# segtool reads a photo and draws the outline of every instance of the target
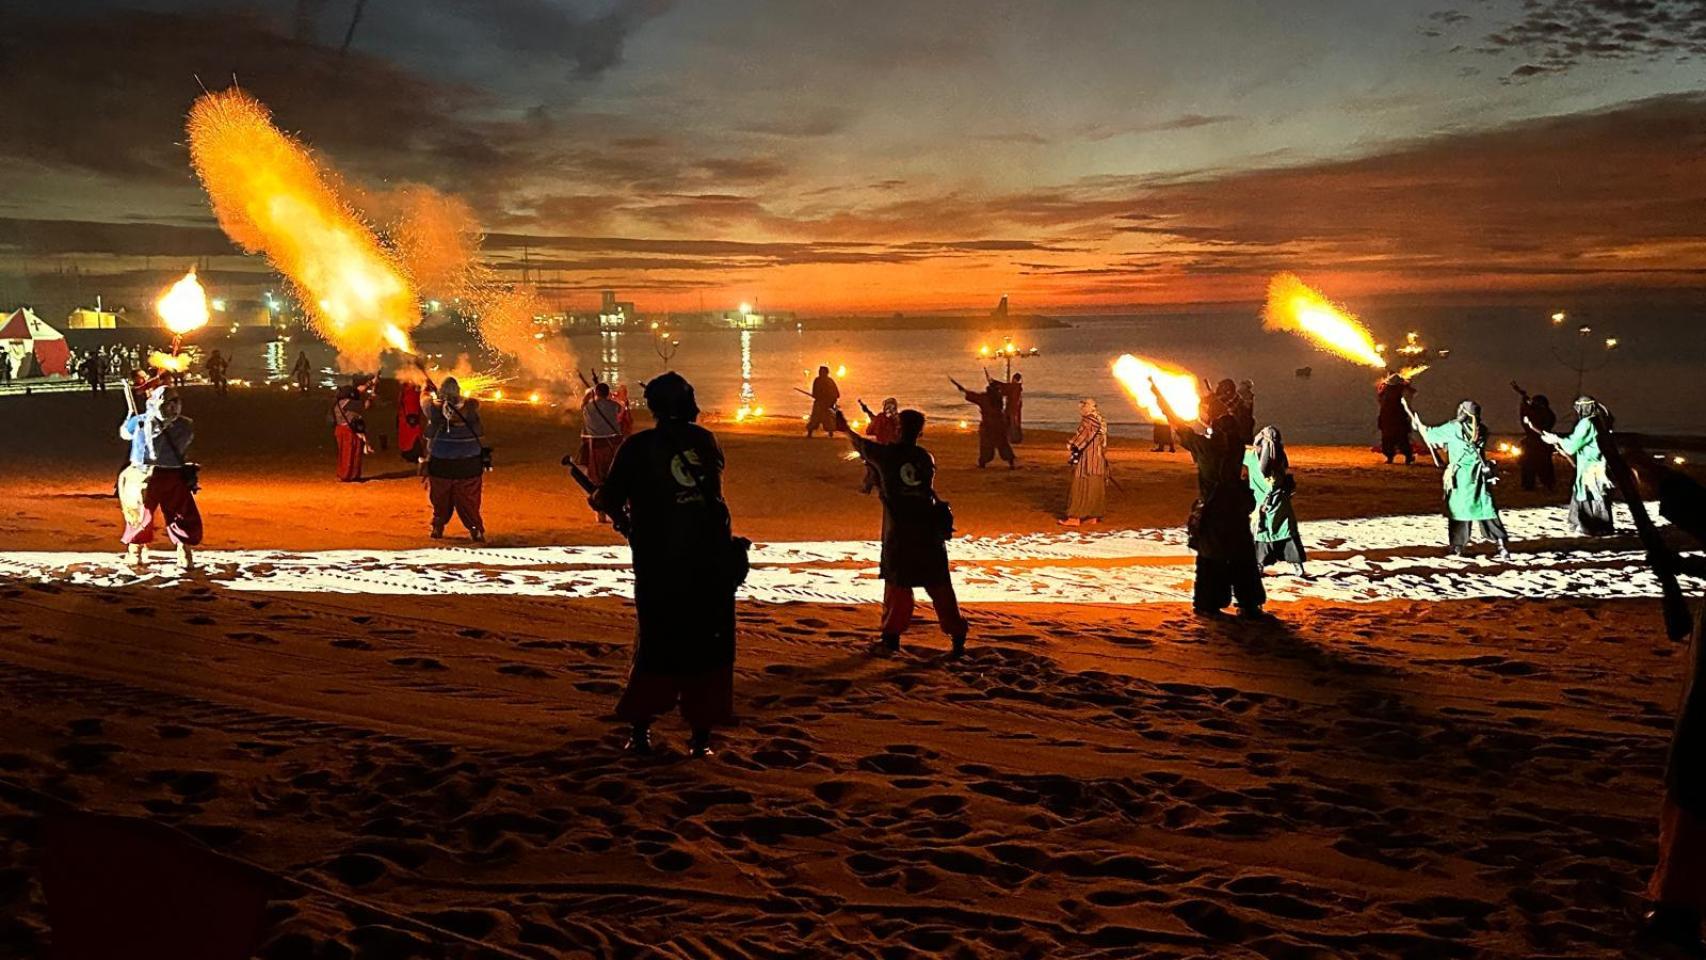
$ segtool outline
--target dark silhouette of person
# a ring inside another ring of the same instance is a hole
[[[1024,439],[1022,414],[1024,389],[1022,373],[1014,373],[1009,381],[1003,385],[1005,412],[1008,428],[1009,442],[1014,445],[1022,444]]]
[[[1556,479],[1552,447],[1541,435],[1553,430],[1558,419],[1545,395],[1530,395],[1513,381],[1511,385],[1521,398],[1519,413],[1523,429],[1518,458],[1521,490],[1534,490],[1537,483],[1549,491],[1555,491]]]
[[[1394,373],[1376,385],[1378,409],[1377,426],[1379,431],[1381,451],[1387,463],[1392,463],[1395,454],[1402,452],[1406,464],[1413,464],[1415,459],[1414,450],[1409,437],[1411,427],[1410,418],[1404,407],[1404,401],[1415,394],[1415,388],[1401,375]]]
[[[813,406],[807,423],[806,434],[808,438],[812,437],[817,429],[824,428],[827,437],[833,437],[836,429],[836,420],[834,411],[840,395],[838,386],[830,376],[828,366],[821,366],[811,388]]]
[[[299,391],[307,392],[311,386],[312,368],[305,351],[301,351],[291,370],[291,376]]]
[[[229,365],[229,360],[223,356],[220,350],[214,349],[205,363],[203,368],[219,396],[226,396],[228,388],[228,381],[227,372]]]
[[[1248,485],[1241,476],[1244,454],[1243,431],[1232,412],[1221,412],[1205,434],[1180,418],[1159,391],[1149,387],[1174,431],[1178,443],[1190,453],[1197,468],[1199,493],[1187,523],[1190,548],[1196,552],[1193,610],[1202,616],[1218,616],[1235,598],[1241,617],[1264,618],[1263,606],[1266,599],[1249,516],[1257,505]]]
[[[632,727],[628,750],[642,754],[652,751],[650,728],[656,718],[678,706],[692,731],[689,751],[696,757],[710,755],[712,728],[730,723],[733,716],[733,672],[735,657],[735,591],[743,574],[731,574],[729,558],[734,545],[730,514],[722,495],[723,453],[713,433],[694,423],[699,414],[692,386],[678,374],[670,371],[646,383],[645,399],[657,426],[633,434],[619,447],[606,480],[588,500],[596,512],[627,517],[633,562],[635,606],[638,625],[632,670],[615,712]]]
[[[1706,639],[1706,603],[1696,611],[1690,642],[1690,652],[1667,761],[1659,828],[1658,859],[1646,893],[1653,906],[1644,918],[1648,937],[1678,946],[1686,956],[1706,956],[1706,946],[1701,937],[1701,921],[1706,909],[1706,654],[1701,647]],[[1627,459],[1646,480],[1657,487],[1661,515],[1701,544],[1706,544],[1706,488],[1691,478],[1647,457],[1631,456]],[[1670,565],[1672,572],[1706,580],[1706,561],[1697,557],[1648,555],[1650,563]]]
[[[979,409],[979,452],[977,466],[983,468],[998,455],[1012,468],[1016,465],[1016,457],[1010,443],[1008,423],[1004,407],[1004,389],[1001,383],[992,380],[984,391],[974,392],[967,389],[956,381],[952,381],[967,401]]]
[[[910,409],[899,412],[899,437],[891,444],[876,443],[849,430],[839,410],[836,415],[841,429],[846,430],[855,450],[877,473],[883,517],[879,573],[885,584],[880,644],[889,652],[899,651],[900,636],[910,624],[914,606],[914,589],[922,587],[933,602],[941,630],[951,639],[951,655],[958,658],[964,651],[968,627],[961,614],[951,579],[946,547],[948,515],[932,487],[935,470],[933,456],[917,442],[925,427],[925,415]]]

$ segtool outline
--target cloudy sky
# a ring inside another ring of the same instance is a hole
[[[985,308],[1004,292],[1023,310],[1253,299],[1274,270],[1293,269],[1342,297],[1489,300],[1573,292],[1627,298],[1706,298],[1706,0],[1213,0],[953,2],[942,0],[9,0],[0,13],[0,292],[13,299],[48,289],[46,273],[77,266],[85,291],[202,255],[233,279],[245,266],[218,231],[189,169],[181,120],[196,94],[237,81],[351,181],[369,190],[421,182],[464,197],[479,214],[498,264],[528,258],[559,300],[582,307],[611,285],[653,310],[746,301],[805,312]]]

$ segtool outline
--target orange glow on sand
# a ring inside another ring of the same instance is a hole
[[[420,322],[416,296],[394,256],[340,195],[334,177],[319,166],[305,146],[275,128],[266,107],[242,91],[234,88],[201,96],[193,105],[187,125],[191,159],[222,229],[245,251],[262,254],[296,286],[319,332],[338,348],[342,365],[355,369],[375,369],[380,350],[391,344],[389,330],[408,331]]]

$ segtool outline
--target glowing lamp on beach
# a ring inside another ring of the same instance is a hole
[[[1686,464],[1686,459],[1679,455],[1673,457],[1673,463],[1679,466]]]
[[[1612,338],[1607,338],[1604,342],[1605,347],[1608,349],[1616,349],[1619,344],[1618,338]]]
[[[980,356],[988,357],[990,353],[989,347],[985,344],[980,346],[978,352]]]
[[[209,319],[209,307],[205,293],[197,278],[196,273],[193,269],[175,283],[156,302],[156,310],[167,328],[176,336],[180,337],[207,324]]]
[[[837,366],[835,377],[841,378],[846,376],[847,369],[845,365],[843,364]]]
[[[968,421],[961,419],[963,420],[958,421],[958,429],[964,430],[968,428]]]
[[[1125,353],[1113,362],[1112,368],[1113,374],[1140,408],[1155,421],[1163,421],[1165,417],[1154,392],[1158,390],[1176,414],[1186,420],[1195,420],[1199,415],[1198,379],[1196,375],[1173,365]]]
[[[1550,320],[1555,325],[1561,325],[1566,318],[1566,314],[1563,311],[1552,313]]]
[[[541,402],[541,395],[536,391],[529,394],[528,402],[532,404],[537,404]]]

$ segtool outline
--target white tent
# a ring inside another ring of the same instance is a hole
[[[5,355],[0,361],[9,364],[9,372],[12,378],[36,376],[68,375],[70,351],[63,335],[38,317],[29,308],[21,308],[0,319],[0,351]]]

